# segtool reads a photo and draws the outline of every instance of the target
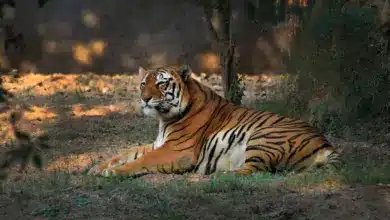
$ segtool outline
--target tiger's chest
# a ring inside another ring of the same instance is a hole
[[[154,142],[153,148],[156,149],[160,147],[164,144],[165,140],[165,137],[163,133],[161,132],[159,132],[155,141]]]

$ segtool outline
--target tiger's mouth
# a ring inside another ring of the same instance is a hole
[[[171,109],[167,107],[162,103],[160,103],[156,105],[144,104],[146,105],[142,106],[142,109],[148,109],[153,110],[151,109],[155,110],[160,113],[165,114],[163,113],[168,113],[170,110]]]
[[[156,111],[160,112],[161,113],[168,113],[169,112],[169,108],[165,108],[161,105],[155,107]]]

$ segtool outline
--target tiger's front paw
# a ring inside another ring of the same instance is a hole
[[[91,175],[98,175],[103,174],[101,173],[105,170],[104,165],[103,167],[100,163],[95,165],[88,171],[88,173],[86,174]]]
[[[103,173],[108,172],[107,170],[111,169],[111,168],[120,166],[124,164],[125,164],[126,161],[121,157],[117,156],[109,160],[101,162],[92,167],[88,172],[88,175],[103,175]]]
[[[115,170],[111,169],[107,168],[109,169],[105,169],[101,172],[101,176],[106,177],[113,177],[118,176],[118,174]]]
[[[107,167],[102,166],[99,164],[97,164],[88,171],[88,175],[98,176],[109,177],[113,177],[118,175],[118,173],[114,170],[110,168],[105,168]]]

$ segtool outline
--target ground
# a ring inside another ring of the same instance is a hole
[[[22,120],[17,124],[21,129],[37,135],[45,132],[49,133],[51,149],[44,151],[45,167],[42,171],[30,166],[25,173],[17,173],[13,169],[0,194],[0,216],[4,219],[190,219],[360,219],[387,219],[390,214],[390,161],[389,141],[375,141],[369,140],[357,142],[329,137],[333,143],[343,148],[347,167],[338,173],[315,172],[296,175],[290,174],[270,175],[266,174],[243,178],[228,176],[172,175],[148,175],[138,179],[124,178],[107,179],[85,176],[80,169],[93,162],[130,147],[152,142],[157,130],[157,122],[138,113],[138,78],[130,75],[98,75],[94,74],[72,75],[53,74],[49,75],[28,74],[17,78],[3,76],[4,86],[18,97],[19,108],[25,109]],[[251,105],[256,99],[271,95],[278,83],[279,77],[262,76],[246,77],[247,89],[244,104]],[[0,115],[0,151],[4,152],[10,148],[6,143],[13,138],[7,125],[8,112]],[[221,93],[220,78],[215,75],[202,81]]]

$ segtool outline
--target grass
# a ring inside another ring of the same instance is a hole
[[[30,167],[26,175],[13,172],[9,179],[3,184],[0,196],[0,216],[5,219],[179,219],[346,219],[386,219],[390,212],[390,187],[385,184],[390,184],[390,152],[385,141],[371,143],[367,141],[355,142],[334,139],[330,140],[344,149],[345,168],[338,173],[322,170],[297,174],[260,174],[249,177],[235,177],[228,174],[207,176],[191,174],[179,175],[149,175],[137,179],[127,178],[98,178],[74,173],[94,160],[111,155],[134,145],[149,143],[154,139],[157,129],[157,121],[137,115],[137,83],[129,76],[106,76],[88,75],[89,79],[80,75],[67,76],[59,74],[48,76],[30,74],[23,76],[15,81],[4,79],[6,88],[17,94],[20,101],[31,108],[27,109],[19,126],[31,133],[48,132],[53,148],[45,152],[46,167],[42,172]],[[13,139],[8,135],[6,126],[1,126],[1,132],[4,142]],[[1,124],[5,123],[6,115],[1,115]]]
[[[365,207],[358,216],[349,215],[354,219],[370,219],[374,216],[383,217],[390,212],[389,205],[390,187],[377,185],[377,183],[389,183],[388,173],[390,166],[389,155],[382,156],[383,161],[374,163],[374,154],[364,160],[360,157],[353,158],[346,163],[346,168],[339,174],[320,171],[295,175],[288,174],[284,175],[259,174],[249,177],[236,177],[228,175],[223,175],[218,178],[208,177],[199,181],[191,181],[191,173],[182,176],[170,175],[158,175],[159,181],[151,181],[146,178],[133,179],[129,178],[104,178],[79,175],[62,172],[44,173],[26,177],[23,182],[16,183],[10,182],[3,185],[3,193],[0,197],[0,201],[12,201],[5,206],[9,209],[16,204],[24,207],[20,213],[11,213],[3,216],[12,219],[24,218],[31,219],[42,217],[46,219],[114,218],[123,219],[133,218],[140,219],[287,219],[313,219],[342,218],[347,216],[358,207],[368,204],[372,207]],[[336,206],[345,206],[350,208],[342,208],[345,212],[324,213],[329,210],[340,208]],[[358,163],[366,164],[367,168],[361,168],[354,165]],[[349,152],[346,156],[352,156],[354,152]],[[380,162],[381,167],[375,167]],[[355,185],[351,191],[351,184]]]

